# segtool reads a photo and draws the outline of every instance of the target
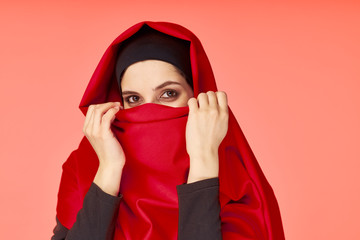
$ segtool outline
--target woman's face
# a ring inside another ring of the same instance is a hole
[[[124,101],[124,108],[126,109],[138,106],[147,103],[154,103],[174,107],[182,107],[187,106],[187,102],[193,95],[193,91],[182,74],[171,64],[160,60],[144,60],[130,65],[125,71],[122,78],[121,83],[122,96]]]

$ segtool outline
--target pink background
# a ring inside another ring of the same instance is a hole
[[[62,164],[81,139],[84,118],[78,106],[86,86],[97,64],[108,45],[123,31],[135,23],[144,20],[176,22],[190,29],[200,38],[213,66],[219,89],[227,92],[231,107],[278,199],[287,239],[360,239],[359,217],[360,213],[360,162],[359,144],[360,126],[360,1],[270,1],[205,1],[84,1],[23,1],[0,2],[0,112],[0,164],[0,231],[1,239],[49,239],[55,223],[55,209]]]

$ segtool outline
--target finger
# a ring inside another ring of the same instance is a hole
[[[199,108],[204,108],[208,107],[209,104],[207,94],[203,93],[200,93],[197,98],[199,104]]]
[[[198,103],[196,99],[197,98],[192,97],[188,100],[189,112],[191,112],[196,111],[198,108]]]
[[[117,106],[121,106],[120,103],[121,102],[107,102],[105,103],[104,103],[96,105],[98,110],[103,114],[108,110],[113,107]]]
[[[218,91],[217,93],[216,91],[216,94],[218,102],[220,109],[221,109],[227,112],[228,110],[228,104],[227,97],[226,93],[222,91]]]
[[[114,121],[116,113],[120,110],[120,106],[115,106],[107,111],[102,117],[102,125],[101,123],[102,129],[106,130],[110,129],[111,123]]]
[[[92,117],[93,111],[93,109],[94,105],[90,105],[88,108],[85,119],[83,127],[83,132],[85,133],[88,127]]]
[[[120,106],[120,103],[118,102],[108,102],[106,103],[95,105],[94,109],[93,122],[93,131],[97,132],[101,123],[102,116],[111,108],[116,106]]]
[[[211,107],[216,107],[216,108],[218,107],[218,103],[217,98],[215,92],[212,91],[208,91],[207,94],[209,105]]]

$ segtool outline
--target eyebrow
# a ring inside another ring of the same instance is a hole
[[[181,85],[180,83],[173,81],[167,81],[163,83],[158,86],[154,89],[152,90],[154,91],[158,90],[167,86],[170,85],[174,84]],[[123,90],[122,95],[137,94],[138,94],[137,92],[133,91],[124,91]]]

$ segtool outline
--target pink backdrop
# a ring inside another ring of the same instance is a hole
[[[176,22],[192,30],[201,40],[212,64],[219,88],[227,92],[230,104],[263,170],[275,192],[280,206],[286,237],[293,240],[314,239],[360,239],[359,217],[360,213],[359,161],[360,107],[360,1],[327,1],[253,1],[184,1],[101,1],[19,1],[0,2],[0,109],[1,113],[0,124],[0,185],[0,231],[1,239],[49,239],[55,223],[55,206],[62,164],[81,139],[84,117],[77,108],[88,81],[105,49],[117,35],[136,22],[147,20]]]

